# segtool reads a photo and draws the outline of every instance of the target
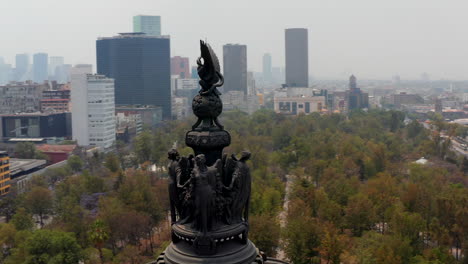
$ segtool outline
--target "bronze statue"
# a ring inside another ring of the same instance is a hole
[[[191,178],[194,190],[194,202],[195,215],[194,228],[205,234],[210,230],[213,224],[215,199],[216,185],[216,176],[212,174],[206,164],[205,155],[201,154],[195,157],[195,167],[192,172],[192,178]]]
[[[198,95],[195,96],[192,102],[192,109],[194,113],[198,118],[197,122],[192,127],[193,130],[222,130],[223,126],[219,122],[218,117],[222,111],[222,102],[218,95],[222,94],[216,89],[224,84],[224,79],[220,72],[220,67],[218,59],[216,55],[208,44],[200,40],[201,50],[201,55],[197,61],[198,68],[197,68],[200,79],[199,83],[202,87]]]
[[[177,150],[171,149],[168,153],[168,158],[170,161],[168,168],[169,175],[168,188],[170,206],[171,216],[171,223],[173,224],[176,222],[177,218],[176,219],[177,212],[180,212],[180,206],[178,189],[177,185],[178,179],[177,181],[178,170],[180,170],[179,166],[179,162],[180,156]]]
[[[241,154],[241,158],[237,161],[230,185],[224,188],[229,191],[229,195],[231,203],[228,206],[227,210],[230,215],[229,223],[239,223],[243,221],[248,222],[248,213],[250,200],[251,186],[251,179],[250,170],[246,162],[250,157],[251,153],[247,151],[243,151]],[[236,158],[233,156],[234,160]]]

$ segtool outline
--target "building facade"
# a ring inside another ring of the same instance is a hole
[[[62,89],[60,90],[49,90],[43,91],[42,96],[40,103],[41,112],[71,112],[70,93],[72,92],[68,89]]]
[[[274,111],[277,113],[294,115],[305,114],[309,114],[315,112],[322,112],[326,107],[326,96],[309,96],[305,97],[274,97]]]
[[[223,90],[224,92],[235,91],[241,91],[247,94],[247,45],[232,44],[228,44],[223,46],[223,59],[224,83]]]
[[[11,180],[10,171],[9,157],[8,153],[4,151],[0,151],[0,196],[3,196],[9,193],[11,188],[10,181]]]
[[[169,37],[165,36],[158,37],[135,33],[123,33],[118,36],[107,38],[101,38],[97,40],[97,72],[115,80],[115,97],[117,105],[150,105],[163,107],[163,119],[171,119],[171,92],[170,59],[170,41]]]
[[[184,79],[191,78],[191,74],[189,64],[189,58],[177,56],[171,58],[171,75],[176,75],[180,77],[178,78]]]
[[[308,57],[308,30],[304,28],[291,28],[285,30],[285,48],[286,70],[286,84],[290,87],[308,87],[309,85],[308,78],[309,80]]]
[[[70,113],[24,113],[22,114],[0,115],[0,138],[4,139],[21,138],[37,139],[42,138],[70,138],[71,134],[71,117]]]
[[[33,80],[38,83],[43,83],[48,80],[48,54],[46,53],[37,53],[33,55]]]
[[[147,34],[149,36],[161,36],[161,18],[162,17],[158,16],[139,15],[133,17],[133,32],[137,33],[140,32]]]
[[[40,111],[40,104],[42,97],[43,91],[49,89],[48,84],[39,84],[29,81],[27,82],[13,82],[4,86],[0,86],[0,114],[6,114],[25,113],[36,112]]]
[[[114,145],[116,138],[115,103],[114,92],[114,80],[101,75],[83,74],[72,75],[72,87],[71,96],[72,104],[82,106],[72,108],[72,129],[73,139],[77,141],[78,145],[83,146],[95,146],[99,147],[104,151],[110,150]]]

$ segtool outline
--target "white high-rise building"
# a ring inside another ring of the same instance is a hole
[[[72,112],[72,127],[73,139],[77,141],[78,145],[83,146],[98,146],[104,151],[111,149],[115,142],[116,138],[115,103],[114,80],[101,75],[83,74],[72,74],[71,90]]]

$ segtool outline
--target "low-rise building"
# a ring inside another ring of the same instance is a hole
[[[0,137],[4,140],[15,138],[65,138],[67,139],[71,137],[71,117],[70,113],[38,113],[28,113],[4,115],[0,115]]]
[[[42,92],[42,98],[40,102],[41,106],[41,112],[71,112],[70,95],[70,89],[62,89],[60,90],[47,90]]]
[[[326,109],[326,100],[325,96],[303,96],[299,97],[274,97],[274,111],[277,113],[294,115],[305,114],[309,114],[315,112],[321,112]]]
[[[40,111],[40,104],[42,97],[43,90],[49,90],[49,85],[46,83],[40,84],[29,81],[27,82],[14,82],[0,87],[0,114],[6,114],[27,113],[36,112]]]

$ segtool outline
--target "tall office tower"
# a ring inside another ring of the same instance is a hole
[[[308,30],[304,28],[291,28],[285,30],[286,72],[286,84],[291,87],[308,87],[308,80],[309,76],[308,65]]]
[[[16,58],[16,63],[14,76],[14,80],[17,81],[25,81],[28,79],[29,79],[27,75],[28,74],[30,62],[29,61],[29,55],[27,54],[17,54],[15,60]]]
[[[267,53],[263,55],[263,78],[265,82],[271,82],[273,78],[272,77],[272,59],[271,54]]]
[[[228,44],[223,46],[223,58],[224,82],[224,92],[235,91],[242,91],[247,96],[247,45],[232,44]]]
[[[61,74],[61,67],[63,67],[64,63],[64,57],[55,56],[51,56],[49,60],[48,74],[50,78],[48,79],[57,81],[59,79],[63,79],[62,76],[57,76]]]
[[[161,18],[162,17],[158,16],[139,15],[133,17],[133,29],[135,33],[141,32],[146,34],[150,36],[161,36]]]
[[[123,33],[118,36],[98,39],[96,43],[97,47],[97,72],[115,80],[115,96],[117,105],[148,105],[159,106],[163,108],[163,119],[171,119],[171,88],[170,65],[170,38],[166,36],[150,36],[140,33]]]
[[[33,55],[33,80],[38,83],[41,83],[48,80],[48,54],[46,53],[37,53]]]
[[[77,141],[78,145],[83,146],[96,146],[105,151],[111,149],[116,139],[115,105],[114,90],[114,80],[101,75],[84,74],[79,73],[72,75],[71,89],[72,113],[72,130],[73,140]]]
[[[189,58],[177,56],[171,58],[171,75],[178,75],[181,79],[186,79],[191,77],[191,74],[189,64]]]

